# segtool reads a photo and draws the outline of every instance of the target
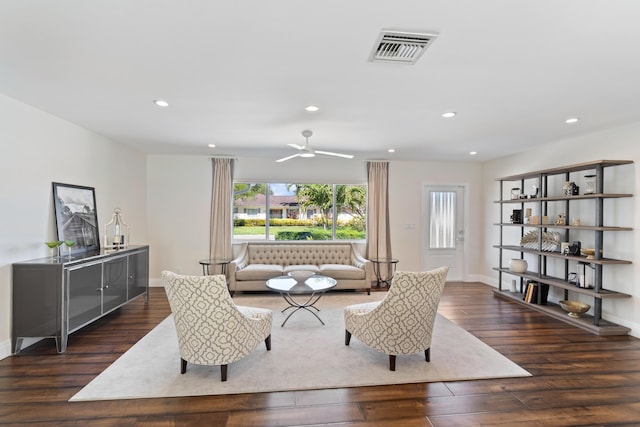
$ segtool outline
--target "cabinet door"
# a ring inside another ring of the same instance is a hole
[[[129,270],[128,279],[128,299],[131,299],[146,292],[148,287],[148,251],[135,253],[129,256],[129,262],[128,266]]]
[[[101,304],[102,300],[101,288],[102,278],[102,263],[93,263],[95,264],[84,265],[74,268],[67,269],[66,275],[68,294],[68,309],[69,333],[88,323],[98,317],[102,314]]]
[[[127,301],[127,256],[121,256],[104,262],[103,267],[103,280],[102,284],[103,288],[103,314],[123,304]]]

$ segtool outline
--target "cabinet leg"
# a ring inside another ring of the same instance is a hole
[[[55,340],[58,353],[64,353],[66,350],[68,337],[60,335],[54,336]]]

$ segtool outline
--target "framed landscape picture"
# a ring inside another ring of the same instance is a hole
[[[54,208],[56,220],[57,238],[63,241],[75,241],[73,252],[100,250],[100,244],[98,223],[94,188],[53,182],[53,190]]]

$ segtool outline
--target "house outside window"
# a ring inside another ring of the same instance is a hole
[[[236,182],[234,186],[233,227],[233,240],[364,240],[366,236],[366,187],[362,185],[278,183],[246,183]]]

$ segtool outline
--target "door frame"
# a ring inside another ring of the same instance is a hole
[[[428,268],[427,260],[429,249],[429,192],[436,189],[445,191],[454,189],[457,190],[461,189],[463,193],[462,202],[462,227],[464,231],[464,239],[460,247],[462,251],[461,258],[461,265],[458,266],[459,274],[447,281],[465,281],[467,274],[467,255],[469,247],[468,243],[469,229],[469,204],[470,200],[469,193],[469,183],[455,184],[447,183],[449,184],[423,182],[421,188],[421,226],[422,230],[421,241],[421,263],[422,269],[426,271]]]

